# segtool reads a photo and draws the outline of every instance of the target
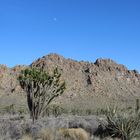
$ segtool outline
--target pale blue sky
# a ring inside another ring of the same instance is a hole
[[[110,58],[114,60],[119,63],[126,65],[130,69],[136,69],[140,71],[140,0],[0,0],[0,64],[5,64],[11,67],[17,64],[30,64],[34,60],[38,58],[48,54],[52,52],[60,54],[67,58],[70,58],[78,60],[93,61],[93,62],[98,58]]]

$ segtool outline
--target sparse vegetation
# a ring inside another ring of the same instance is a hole
[[[33,140],[32,136],[28,135],[24,135],[20,140]]]
[[[50,104],[44,113],[44,116],[53,116],[57,117],[63,114],[68,114],[67,110],[66,110],[59,105],[55,104],[51,104],[51,106]]]
[[[83,129],[79,128],[75,129],[77,128],[64,129],[66,128],[62,129],[60,129],[57,134],[57,140],[89,140],[89,134]]]
[[[17,67],[14,71],[9,70],[10,76],[10,78],[4,77],[8,80],[0,86],[3,94],[1,94],[0,103],[0,139],[17,140],[135,140],[140,140],[140,103],[137,95],[136,101],[129,93],[131,99],[127,100],[126,95],[129,84],[125,83],[126,80],[134,82],[135,73],[123,69],[124,75],[131,75],[121,78],[120,78],[122,66],[117,65],[121,71],[116,75],[112,74],[110,75],[111,71],[116,72],[116,69],[111,69],[111,66],[107,67],[103,64],[109,62],[102,60],[94,64],[96,68],[93,75],[93,69],[88,67],[81,67],[82,63],[77,67],[75,67],[76,63],[70,63],[70,67],[65,68],[61,70],[65,79],[68,83],[68,87],[65,96],[57,99],[55,98],[63,93],[65,89],[65,82],[61,79],[61,75],[56,68],[53,72],[51,67],[48,69],[49,73],[44,70],[46,70],[44,58],[34,63],[29,67],[23,68],[18,71]],[[61,60],[63,62],[62,58],[56,57],[54,66]],[[22,91],[17,81],[12,82],[17,76],[20,84],[23,90]],[[4,88],[4,84],[8,82],[11,85]],[[118,91],[117,86],[125,84],[123,89],[122,85]],[[112,68],[116,68],[116,63],[111,62],[114,67]],[[112,80],[108,80],[108,76],[111,76]],[[105,80],[102,81],[101,77],[106,77]],[[135,91],[133,85],[131,93]],[[92,86],[94,95],[90,93],[92,88]],[[68,75],[71,71],[71,67],[73,74]],[[70,68],[70,72],[67,74],[68,68]],[[99,87],[104,85],[103,90]],[[89,83],[89,78],[93,81]],[[100,65],[101,70],[97,69]],[[133,77],[129,79],[125,77]],[[9,93],[5,95],[5,91]],[[26,104],[26,96],[28,102]],[[52,61],[52,58],[48,60]],[[76,68],[76,72],[73,71]],[[78,67],[80,71],[77,71]],[[3,75],[1,79],[3,81]],[[113,90],[116,93],[112,93]],[[122,91],[126,91],[123,94]],[[26,91],[26,95],[24,91]]]
[[[67,116],[63,117],[57,116],[57,118],[55,117],[48,117],[47,119],[39,120],[36,123],[32,124],[30,120],[27,118],[23,120],[22,118],[17,119],[15,118],[1,121],[0,132],[0,136],[4,138],[4,136],[9,138],[7,139],[12,140],[13,140],[18,138],[24,140],[28,139],[35,140],[66,140],[98,140],[133,140],[134,137],[136,139],[134,140],[139,140],[140,132],[140,115],[137,113],[135,113],[135,109],[133,109],[133,114],[130,115],[123,112],[120,113],[120,110],[116,109],[117,107],[113,106],[115,107],[109,107],[105,109],[106,111],[101,112],[103,119],[100,119],[100,121],[95,128],[96,122],[95,124],[96,120],[95,116],[78,116]],[[99,129],[100,130],[97,129],[100,123],[103,129]],[[96,131],[100,131],[100,135],[96,135]],[[86,135],[90,136],[88,139]],[[79,133],[79,130],[83,130]],[[100,118],[100,115],[97,117]],[[104,113],[104,118],[103,116]]]
[[[39,138],[42,140],[54,140],[55,138],[55,132],[54,134],[53,130],[49,129],[42,129],[39,133]]]
[[[101,124],[105,127],[105,131],[103,132],[103,136],[109,136],[113,138],[116,137],[121,139],[122,140],[131,140],[133,138],[140,138],[140,114],[138,113],[138,109],[135,113],[135,109],[132,108],[131,113],[130,115],[129,112],[131,110],[127,110],[126,109],[127,113],[125,111],[121,112],[123,111],[118,112],[116,107],[109,107],[105,112],[106,122],[102,122]],[[136,109],[138,105],[138,103],[137,105],[138,100],[136,100]]]
[[[27,108],[24,106],[19,106],[12,104],[10,105],[1,105],[0,108],[0,115],[7,115],[5,114],[10,115],[15,115],[19,114],[20,116],[23,115],[27,114],[28,112]]]
[[[125,116],[111,117],[107,116],[107,124],[105,125],[106,131],[108,134],[109,135],[112,137],[117,137],[122,139],[123,140],[129,140],[133,138],[136,138],[140,136],[140,121],[139,117],[136,116],[132,117],[132,116],[128,118],[124,117]]]

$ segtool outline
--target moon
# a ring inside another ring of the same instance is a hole
[[[54,16],[53,21],[57,21],[57,18],[55,17]]]

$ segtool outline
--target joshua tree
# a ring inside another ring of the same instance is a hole
[[[60,95],[64,92],[65,88],[65,82],[63,81],[61,81],[61,74],[59,73],[57,67],[55,70],[54,68],[53,74],[49,74],[48,72],[38,69],[34,68],[28,68],[26,69],[21,71],[21,73],[18,78],[19,81],[22,88],[26,91],[27,95],[27,100],[30,113],[31,119],[32,117],[33,122],[39,118],[39,116],[42,116],[46,110],[51,101],[56,97]]]

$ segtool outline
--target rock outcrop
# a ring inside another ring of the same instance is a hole
[[[78,62],[71,59],[66,59],[62,56],[55,54],[50,54],[48,55],[43,57],[35,61],[29,66],[17,66],[15,67],[10,69],[3,65],[0,65],[0,91],[5,94],[19,93],[23,92],[21,89],[17,80],[18,75],[21,70],[27,67],[36,67],[41,68],[50,72],[51,71],[55,68],[58,67],[59,71],[62,73],[62,77],[66,82],[67,88],[63,97],[61,98],[72,99],[78,98],[83,97],[81,98],[87,97],[87,96],[91,98],[98,97],[105,97],[113,99],[130,99],[134,97],[139,97],[140,95],[140,74],[135,70],[128,70],[125,66],[118,64],[112,60],[110,59],[97,59],[95,63],[86,62],[82,61]]]

